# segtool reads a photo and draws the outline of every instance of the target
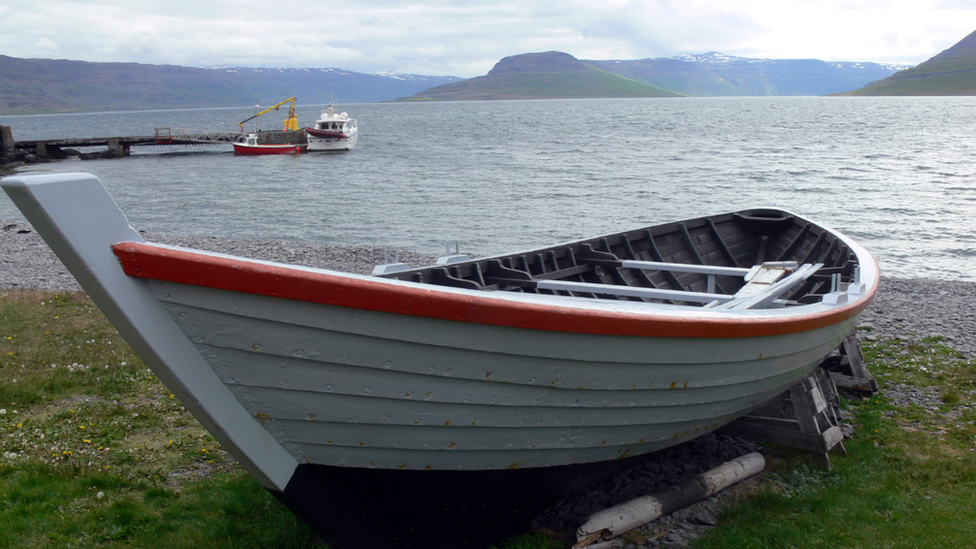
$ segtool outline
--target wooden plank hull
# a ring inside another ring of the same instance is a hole
[[[876,291],[879,274],[871,255],[842,235],[780,211],[727,214],[506,256],[405,271],[384,279],[290,266],[144,243],[95,178],[81,173],[5,179],[2,185],[123,336],[196,417],[264,485],[328,540],[341,547],[481,547],[513,532],[562,492],[613,473],[659,450],[719,428],[785,391],[839,344]],[[831,282],[806,277],[768,309],[748,310],[663,299],[544,289],[537,281],[636,286],[707,295],[738,290],[744,283],[724,274],[717,282],[701,272],[655,272],[618,263],[620,258],[723,266],[722,274],[769,258],[813,260],[830,272]]]
[[[612,460],[656,451],[716,429],[779,394],[812,369],[850,330],[853,319],[810,332],[763,337],[722,339],[627,337],[527,330],[336,307],[153,280],[151,288],[217,375],[247,410],[300,462],[365,468],[474,470],[556,466]]]

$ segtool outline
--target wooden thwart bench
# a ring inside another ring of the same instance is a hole
[[[613,263],[622,268],[663,271],[696,273],[708,276],[708,291],[702,292],[558,280],[540,280],[530,282],[536,288],[542,290],[572,292],[700,303],[710,307],[725,309],[749,309],[770,307],[782,295],[806,280],[824,264],[805,264],[799,267],[793,262],[771,262],[749,268],[743,268],[644,261],[624,260]],[[714,293],[714,276],[730,276],[743,277],[747,283],[734,295]]]

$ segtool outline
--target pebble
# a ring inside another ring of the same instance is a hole
[[[968,358],[976,357],[976,283],[964,281],[882,278],[875,300],[859,319],[862,337],[871,341],[897,339],[907,344],[929,337],[941,337]],[[557,532],[572,533],[591,513],[664,489],[747,453],[762,450],[757,442],[713,433],[655,454],[650,460],[583,492],[566,496],[537,518],[534,524]],[[267,240],[232,240],[210,237],[143,234],[150,241],[272,261],[368,275],[374,266],[384,262],[384,248]],[[80,290],[80,287],[28,223],[0,220],[0,289]],[[636,549],[655,549],[659,547],[685,547],[708,528],[713,526],[725,503],[732,495],[728,490],[641,528],[648,541],[643,545],[627,545]],[[924,408],[938,407],[941,403],[937,391],[893,385],[885,387],[885,393],[895,407],[915,404]],[[433,263],[437,257],[400,251],[400,260],[419,266]]]
[[[143,239],[163,244],[187,247],[276,262],[361,274],[370,274],[374,266],[384,263],[388,255],[390,263],[394,260],[395,250],[372,246],[355,246],[271,240],[238,240],[201,236],[179,236],[142,233]],[[29,223],[0,220],[0,289],[38,289],[56,291],[77,291],[81,288]],[[400,250],[399,260],[419,266],[433,264],[437,257]]]

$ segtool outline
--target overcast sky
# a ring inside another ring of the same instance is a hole
[[[419,2],[404,0],[232,0],[72,0],[5,1],[0,6],[0,54],[16,57],[180,65],[184,66],[333,67],[368,73],[390,71],[428,75],[478,76],[487,73],[500,58],[515,54],[556,50],[584,59],[635,59],[714,51],[744,57],[920,63],[956,43],[976,29],[976,0],[450,0]]]

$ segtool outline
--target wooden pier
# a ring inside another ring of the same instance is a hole
[[[68,148],[105,146],[111,156],[125,156],[129,154],[131,147],[138,146],[206,145],[226,144],[233,143],[242,133],[234,131],[228,132],[219,132],[175,130],[168,128],[156,128],[154,135],[135,136],[48,139],[40,140],[19,140],[14,142],[14,149],[33,151],[39,156],[50,156],[57,157],[59,151]]]
[[[172,129],[167,127],[155,128],[153,135],[105,137],[15,140],[10,126],[0,126],[0,165],[21,161],[29,163],[66,158],[71,154],[79,155],[82,159],[123,157],[129,155],[132,147],[143,146],[212,145],[231,144],[244,134],[239,131],[215,131]],[[259,144],[280,144],[285,143],[304,144],[306,139],[304,131],[256,130]],[[81,153],[74,148],[105,147],[104,151]]]

